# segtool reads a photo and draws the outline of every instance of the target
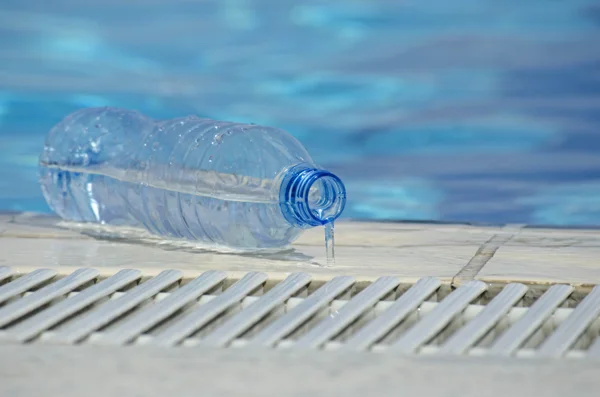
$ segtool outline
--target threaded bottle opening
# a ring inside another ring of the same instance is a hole
[[[280,190],[280,207],[285,218],[293,225],[297,227],[305,228],[323,225],[332,222],[340,216],[344,209],[346,201],[346,189],[339,177],[325,170],[310,167],[300,164],[288,169],[283,178]]]

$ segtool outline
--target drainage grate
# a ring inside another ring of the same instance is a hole
[[[600,285],[585,295],[568,285],[555,285],[543,290],[516,283],[492,287],[480,281],[472,281],[454,290],[434,278],[424,278],[412,285],[404,285],[395,277],[382,277],[371,283],[360,283],[350,276],[338,276],[325,283],[313,282],[308,273],[293,273],[283,280],[269,280],[266,274],[252,271],[236,281],[219,271],[209,271],[192,280],[185,279],[179,270],[166,270],[149,279],[138,270],[122,270],[108,278],[99,277],[99,272],[93,269],[79,269],[69,275],[59,275],[51,269],[40,269],[24,275],[14,275],[10,268],[0,268],[0,341],[4,343],[91,344],[114,345],[201,346],[246,348],[251,347],[299,349],[335,349],[405,354],[473,355],[555,357],[600,357]]]

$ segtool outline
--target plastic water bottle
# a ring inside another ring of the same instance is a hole
[[[337,176],[316,166],[303,146],[288,133],[275,128],[190,117],[158,121],[153,120],[136,111],[106,107],[82,109],[68,116],[50,131],[40,158],[41,186],[48,205],[63,219],[79,222],[91,222],[109,225],[139,227],[157,235],[246,250],[279,248],[287,245],[299,236],[303,229],[331,224],[343,211],[346,198],[345,187]]]

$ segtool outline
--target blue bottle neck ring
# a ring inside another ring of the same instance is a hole
[[[339,177],[325,170],[311,167],[305,164],[298,164],[288,169],[283,176],[279,192],[280,208],[286,220],[295,227],[304,228],[319,226],[332,222],[340,216],[344,209],[346,202],[346,189]]]

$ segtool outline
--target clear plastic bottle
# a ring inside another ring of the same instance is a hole
[[[189,117],[159,121],[153,120],[136,111],[113,108],[88,108],[72,113],[50,131],[40,158],[40,174],[43,193],[49,205],[58,215],[67,220],[144,228],[151,233],[171,238],[181,238],[216,245],[246,250],[279,248],[287,245],[299,236],[303,229],[331,223],[343,212],[346,198],[345,187],[338,177],[316,166],[302,145],[288,133],[274,128]]]

